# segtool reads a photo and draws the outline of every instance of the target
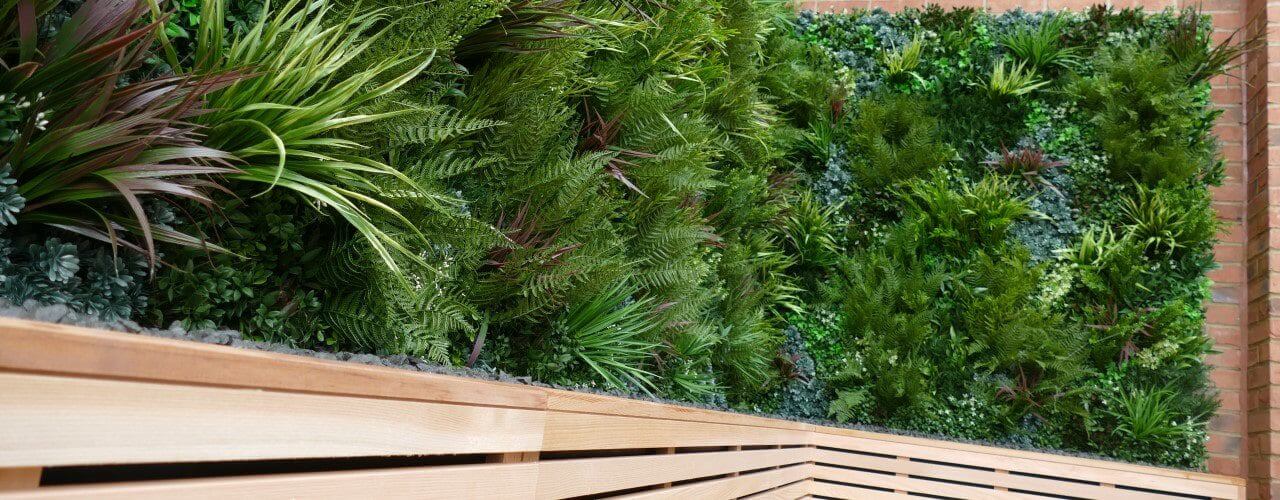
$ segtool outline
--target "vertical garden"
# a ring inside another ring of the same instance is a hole
[[[1097,453],[1120,459],[1195,468],[1205,461],[1206,424],[1217,407],[1203,358],[1213,347],[1202,326],[1217,222],[1208,190],[1223,178],[1207,81],[1228,69],[1253,41],[1210,44],[1208,19],[1195,12],[1130,10],[994,14],[968,9],[813,15],[770,0],[373,0],[358,4],[328,0],[0,0],[0,297],[10,312],[56,307],[114,325],[236,330],[253,339],[318,351],[405,355],[444,365],[505,372],[546,382],[1006,444]]]

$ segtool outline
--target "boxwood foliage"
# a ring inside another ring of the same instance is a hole
[[[1210,47],[1207,20],[1194,12],[985,13],[969,9],[800,15],[772,0],[402,0],[182,1],[163,22],[141,0],[40,2],[38,40],[6,23],[3,67],[14,68],[78,13],[124,4],[145,21],[117,20],[118,30],[146,29],[129,63],[97,77],[121,82],[210,81],[182,121],[185,157],[124,169],[142,176],[179,173],[186,190],[141,188],[142,202],[102,208],[103,229],[37,223],[52,216],[16,153],[0,158],[0,297],[66,305],[81,312],[154,324],[236,328],[253,337],[315,348],[420,356],[439,363],[492,368],[548,381],[982,440],[1101,453],[1129,460],[1197,468],[1205,459],[1205,426],[1217,404],[1207,382],[1203,303],[1217,230],[1208,188],[1222,180],[1207,83],[1250,44]],[[0,88],[0,145],[9,152],[64,127],[40,88]],[[100,236],[145,229],[163,236],[154,252]]]
[[[825,203],[846,218],[841,261],[827,282],[825,300],[840,311],[843,364],[821,364],[818,375],[834,393],[830,414],[840,420],[958,436],[1089,451],[1132,460],[1196,468],[1205,460],[1206,425],[1217,406],[1203,359],[1212,346],[1202,327],[1213,243],[1220,224],[1210,206],[1209,188],[1222,180],[1222,163],[1209,128],[1219,113],[1211,108],[1204,69],[1217,74],[1250,42],[1211,48],[1207,18],[1193,11],[1152,13],[1096,7],[1084,13],[1015,11],[998,15],[967,9],[947,11],[932,7],[893,14],[878,10],[841,15],[801,14],[796,35],[819,46],[841,65],[836,74],[846,93],[828,124],[809,132],[830,151],[825,161],[806,164],[806,177]]]

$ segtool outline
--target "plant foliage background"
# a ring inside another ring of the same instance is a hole
[[[230,327],[259,338],[303,347],[420,356],[444,364],[489,367],[554,383],[584,385],[809,418],[826,418],[964,438],[1106,454],[1128,460],[1199,468],[1205,459],[1205,425],[1217,406],[1206,377],[1203,307],[1217,223],[1207,189],[1221,180],[1207,86],[1249,43],[1210,47],[1207,19],[1193,12],[986,13],[935,9],[815,16],[768,0],[616,0],[262,1],[21,0],[6,3],[0,104],[0,296],[12,302],[60,303],[99,316],[197,328]]]

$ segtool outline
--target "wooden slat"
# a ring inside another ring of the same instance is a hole
[[[711,423],[717,423],[807,431],[815,427],[810,424],[757,416],[639,400],[625,399],[597,394],[549,389],[547,393],[547,409],[553,411],[612,415]]]
[[[562,498],[588,495],[714,476],[728,473],[803,463],[810,458],[811,450],[806,448],[791,448],[726,452],[715,452],[558,460],[540,462],[538,498]]]
[[[0,373],[0,467],[157,462],[175,462],[500,452],[511,450],[537,450],[541,445],[544,413],[537,411],[235,389],[173,385],[8,373]]]
[[[809,487],[810,494],[830,498],[867,500],[901,500],[920,497],[908,497],[907,495],[850,486],[820,481],[812,481]]]
[[[772,490],[755,494],[744,498],[751,500],[794,500],[806,497],[809,493],[811,489],[813,481],[807,478],[806,480],[794,483]]]
[[[1120,500],[1149,498],[1151,496],[1129,490],[1122,490],[1070,481],[1058,481],[1050,479],[948,466],[930,463],[909,461],[821,449],[815,452],[815,461],[821,464],[828,464],[898,473],[907,475],[939,478],[1030,491],[1087,498],[1106,498]]]
[[[545,409],[546,393],[539,388],[297,356],[39,322],[0,317],[0,370],[72,374],[99,377],[318,393],[520,408]]]
[[[1107,482],[1128,486],[1220,498],[1236,498],[1244,479],[1178,470],[1149,467],[1099,460],[964,444],[945,441],[835,429],[830,430],[859,434],[853,435],[837,435],[826,432],[827,428],[813,434],[813,442],[818,446],[940,461],[951,463],[1096,482]]]
[[[810,477],[810,465],[805,464],[720,479],[700,482],[669,488],[659,489],[616,497],[622,499],[674,499],[678,500],[697,499],[736,498],[750,495],[774,488],[805,480]]]
[[[805,431],[721,424],[603,415],[555,412],[547,412],[543,449],[548,451],[606,449],[754,445],[798,445],[807,443],[810,434]]]
[[[359,498],[382,499],[445,499],[474,498],[497,499],[528,499],[534,496],[537,485],[537,464],[518,464],[446,466],[334,472],[229,477],[225,478],[118,483],[89,486],[52,487],[20,493],[0,494],[2,500],[68,500],[72,499],[99,500],[165,500],[179,498],[186,500],[249,498],[257,500],[290,499],[344,499]]]
[[[964,499],[1028,499],[1043,500],[1043,497],[957,484],[947,483],[894,475],[875,473],[817,465],[813,467],[814,478],[849,484],[897,490],[912,493],[920,493]]]

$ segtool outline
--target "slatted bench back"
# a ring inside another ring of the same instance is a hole
[[[1187,498],[1244,499],[1243,481],[1238,478],[861,431],[597,395],[336,362],[27,321],[0,319],[0,498],[504,498],[527,499],[580,498],[886,498],[914,494],[950,498]]]

